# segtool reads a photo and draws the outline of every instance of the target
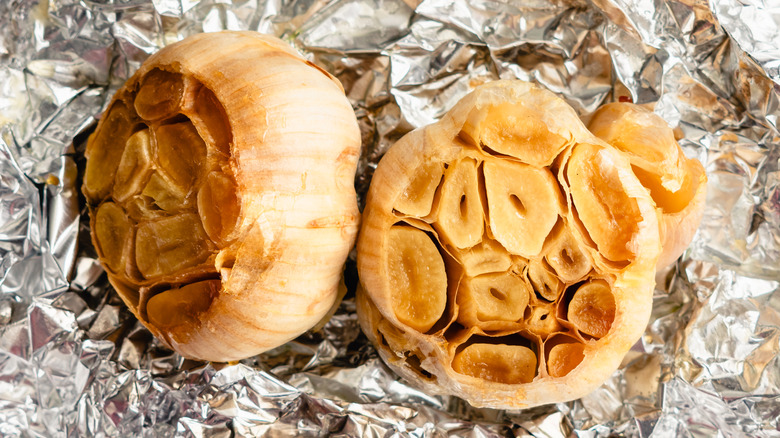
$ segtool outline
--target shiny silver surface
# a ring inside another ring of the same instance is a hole
[[[19,0],[0,4],[0,436],[266,436],[555,437],[780,436],[780,99],[780,7],[770,0],[618,0],[562,1],[363,0],[343,1],[293,0],[114,0]],[[381,154],[405,132],[434,121],[477,84],[498,78],[533,80],[561,95],[585,117],[603,102],[627,97],[638,103],[656,102],[655,111],[683,132],[683,150],[704,162],[710,182],[703,223],[690,249],[675,266],[658,274],[652,322],[619,371],[594,393],[577,401],[519,412],[474,409],[456,398],[431,397],[401,382],[381,362],[359,331],[350,295],[326,327],[258,357],[230,365],[190,362],[162,348],[134,318],[107,284],[90,243],[88,221],[78,194],[85,136],[110,97],[149,54],[194,32],[249,28],[279,35],[341,79],[359,117],[365,143],[356,184],[363,196]]]

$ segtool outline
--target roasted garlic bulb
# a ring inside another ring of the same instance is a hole
[[[628,155],[600,140],[585,127],[572,108],[550,92],[521,81],[498,81],[483,85],[457,103],[439,122],[407,134],[388,151],[379,164],[371,182],[358,243],[358,267],[361,283],[357,301],[361,325],[387,363],[401,375],[432,393],[456,394],[476,406],[514,409],[574,399],[591,392],[611,374],[643,332],[650,316],[656,266],[662,247],[658,212],[653,198],[637,174]]]
[[[215,361],[231,361],[251,356],[284,343],[315,325],[333,306],[344,263],[356,236],[359,218],[353,182],[361,139],[356,119],[339,81],[303,58],[281,40],[252,32],[222,32],[196,35],[169,46],[150,57],[116,94],[87,144],[83,190],[88,204],[93,242],[110,281],[133,313],[160,339],[185,357]]]
[[[663,249],[658,262],[659,269],[675,261],[689,245],[701,221],[706,194],[706,174],[699,160],[686,158],[677,141],[673,131],[662,118],[644,107],[629,103],[616,103],[605,104],[595,112],[588,125],[589,130],[595,135],[628,155],[633,169],[642,184],[649,190],[654,201],[661,214],[661,233]]]

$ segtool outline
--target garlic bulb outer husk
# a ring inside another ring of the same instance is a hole
[[[355,239],[360,219],[353,182],[361,141],[355,115],[337,79],[305,59],[281,40],[254,32],[223,32],[193,35],[152,55],[114,96],[112,104],[128,107],[127,125],[149,127],[157,144],[152,167],[160,182],[149,181],[143,193],[133,193],[133,203],[122,204],[133,222],[154,221],[145,228],[155,231],[162,220],[194,210],[207,223],[202,256],[181,269],[171,270],[167,259],[149,266],[161,266],[162,275],[145,276],[132,266],[151,256],[140,250],[146,243],[135,238],[135,257],[123,255],[127,269],[106,268],[111,282],[136,316],[160,339],[185,357],[213,361],[232,361],[255,355],[289,341],[315,325],[334,304],[343,265]],[[104,116],[87,148],[88,166],[84,189],[92,215],[93,238],[102,261],[110,256],[110,245],[96,238],[95,210],[114,199],[96,170],[90,171],[89,162],[106,158],[100,147],[109,142],[101,131],[113,128]],[[198,129],[195,134],[176,128],[174,141],[159,136],[165,126],[186,126],[190,122]],[[199,135],[207,148],[192,160],[193,143]],[[155,236],[162,255],[167,254],[164,227]],[[181,180],[191,188],[175,189]]]

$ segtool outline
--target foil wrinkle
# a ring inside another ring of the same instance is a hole
[[[391,437],[598,437],[737,436],[780,437],[780,48],[780,8],[770,0],[535,0],[522,2],[447,0],[127,0],[108,2],[79,0],[17,0],[0,3],[0,437],[159,436],[180,437],[284,436]],[[341,81],[358,117],[364,144],[355,183],[362,201],[380,156],[403,134],[434,121],[478,84],[501,78],[517,78],[537,83],[560,95],[585,119],[602,103],[623,99],[649,104],[679,132],[684,152],[704,163],[710,181],[703,221],[692,246],[675,265],[657,274],[652,318],[644,335],[625,358],[620,369],[596,391],[580,400],[516,412],[476,409],[456,397],[430,396],[400,380],[383,364],[359,328],[354,304],[355,258],[346,265],[347,297],[327,324],[265,354],[230,365],[189,361],[164,348],[130,313],[107,282],[89,237],[89,221],[80,192],[86,138],[115,90],[156,50],[191,34],[225,29],[257,30],[282,37]]]

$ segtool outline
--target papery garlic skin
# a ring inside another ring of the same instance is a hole
[[[306,60],[281,40],[253,32],[221,32],[191,36],[152,55],[115,95],[106,116],[102,119],[87,146],[87,170],[83,189],[89,205],[94,242],[110,280],[129,307],[152,333],[185,357],[213,361],[232,361],[255,355],[291,340],[316,324],[334,304],[344,263],[357,235],[359,216],[353,182],[361,138],[354,113],[338,80]],[[126,160],[140,170],[121,173],[140,175],[143,181],[117,187],[110,166],[120,161],[123,135],[148,127],[153,143],[151,158],[141,149]],[[120,205],[131,225],[128,237],[117,237],[113,227],[95,220],[104,205]],[[190,222],[182,236],[174,232]],[[125,238],[126,245],[111,242]],[[178,241],[167,243],[173,234]],[[179,217],[193,218],[182,223]]]
[[[480,86],[455,105],[439,122],[409,133],[390,148],[377,167],[370,186],[358,244],[358,270],[361,283],[357,299],[360,324],[385,361],[399,374],[431,393],[457,395],[475,406],[515,409],[575,399],[592,391],[613,373],[628,350],[642,334],[650,316],[655,269],[661,249],[658,215],[652,198],[633,171],[628,157],[590,133],[570,106],[550,92],[522,81],[497,81]],[[413,229],[433,242],[439,251],[426,251],[425,259],[445,264],[446,282],[439,273],[426,293],[446,294],[447,303],[434,323],[425,311],[425,325],[409,324],[409,309],[399,319],[394,289],[388,281],[397,265],[390,264],[389,236],[397,229]],[[462,189],[460,197],[445,193],[448,175],[455,175],[464,164],[469,171],[460,172],[479,189]],[[433,196],[427,188],[418,200],[411,193],[415,187],[429,187],[422,178],[439,185]],[[450,225],[459,221],[466,223],[461,234]],[[482,237],[474,243],[473,230],[482,230]],[[510,304],[524,309],[500,310]],[[465,176],[474,168],[477,176]]]

